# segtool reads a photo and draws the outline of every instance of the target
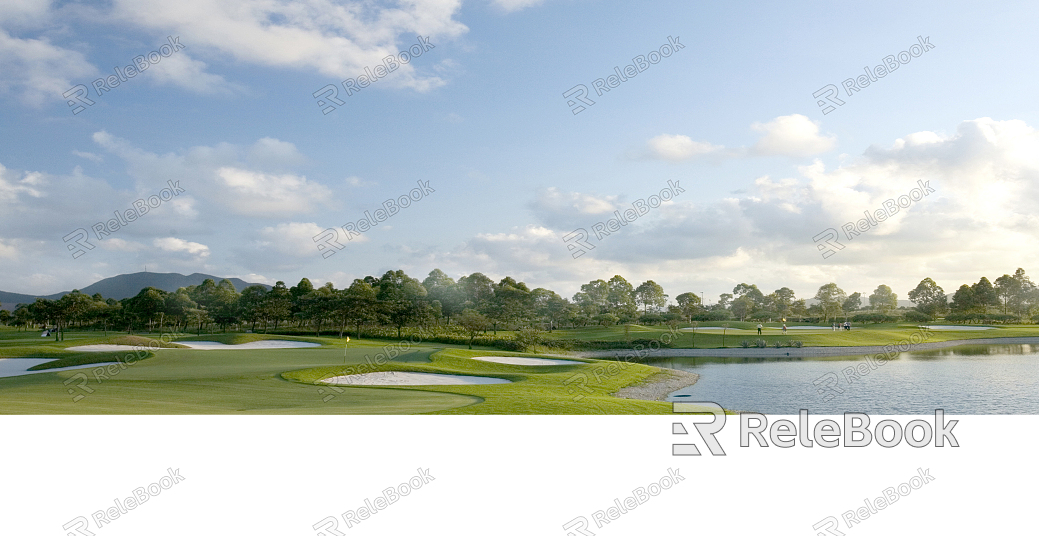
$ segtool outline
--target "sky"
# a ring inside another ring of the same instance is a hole
[[[585,282],[620,274],[635,285],[652,278],[671,296],[701,291],[709,303],[743,281],[767,292],[786,286],[808,299],[826,282],[867,295],[880,284],[890,285],[901,299],[926,276],[951,293],[961,284],[1039,267],[1035,253],[1038,151],[1036,3],[904,2],[841,3],[825,2],[744,3],[568,0],[399,1],[114,0],[103,2],[4,0],[0,10],[0,290],[40,295],[82,287],[105,277],[139,271],[204,273],[262,283],[310,281],[345,287],[354,279],[400,269],[420,280],[437,267],[455,278],[479,271],[496,280],[508,276],[570,297]],[[887,56],[898,67],[877,73]],[[626,221],[608,226],[616,210]]]

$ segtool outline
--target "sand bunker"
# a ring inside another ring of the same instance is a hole
[[[223,343],[210,341],[176,342],[192,349],[203,350],[226,349],[276,349],[317,347],[322,345],[316,343],[276,340],[265,340],[233,345],[228,345]],[[112,351],[124,351],[166,349],[168,348],[156,348],[147,346],[137,347],[126,345],[96,344],[94,345],[85,345],[66,348],[67,350],[93,352]]]
[[[786,328],[789,330],[831,330],[832,332],[832,327],[826,326],[794,326]],[[780,330],[783,328],[767,328],[770,329],[776,329]]]
[[[518,365],[545,366],[556,365],[587,364],[583,362],[569,360],[551,359],[538,358],[516,357],[494,356],[484,356],[480,357],[474,357],[471,359],[503,364]]]
[[[99,363],[33,371],[27,369],[47,362],[54,361],[54,359],[32,358],[16,358],[6,359],[0,358],[0,377],[8,377],[51,372],[56,372],[86,368],[100,367],[108,364],[106,363]]]
[[[66,350],[74,351],[95,352],[118,351],[132,351],[141,349],[141,347],[137,347],[126,345],[102,344],[97,344],[93,345],[87,345],[71,347],[66,348]],[[142,347],[146,350],[150,348]]]
[[[477,385],[511,383],[511,381],[499,378],[411,372],[375,372],[369,373],[334,377],[321,382],[339,385],[366,385],[381,386],[404,385]]]
[[[954,326],[934,325],[932,326],[923,326],[924,328],[932,330],[955,331],[964,331],[985,330],[996,329],[992,327],[980,326]]]
[[[706,326],[708,327],[688,328],[682,328],[678,331],[695,331],[700,331],[719,330],[717,331],[725,330],[734,331],[740,328],[727,328],[712,326]]]

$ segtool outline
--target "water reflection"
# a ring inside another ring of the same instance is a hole
[[[874,360],[872,356],[741,358],[685,357],[649,359],[645,363],[656,366],[694,372],[701,375],[696,385],[679,391],[670,400],[692,399],[716,402],[729,409],[776,414],[796,414],[800,408],[818,414],[837,414],[854,411],[876,414],[933,414],[934,409],[940,408],[951,414],[1039,414],[1039,345],[970,345],[933,350],[902,352],[887,362]],[[815,382],[825,375],[834,378],[836,389],[828,399]]]

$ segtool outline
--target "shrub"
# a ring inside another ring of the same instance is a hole
[[[791,345],[796,348],[801,348],[804,346],[803,345],[802,341],[796,340],[792,341],[791,340]]]
[[[852,316],[850,320],[856,323],[892,323],[897,321],[899,317],[877,313],[865,313]]]
[[[745,348],[749,348],[750,346],[750,342],[746,340],[741,340],[739,344],[740,344],[741,347]]]
[[[921,312],[917,311],[907,311],[904,315],[905,321],[916,322],[928,322],[934,320],[931,316]]]
[[[761,339],[757,339],[755,342],[755,346],[758,348],[765,348],[767,347],[767,343],[765,340]]]
[[[524,351],[543,343],[544,339],[541,335],[541,330],[535,327],[523,327],[514,336],[514,341],[501,341],[514,343],[520,350],[518,351]]]

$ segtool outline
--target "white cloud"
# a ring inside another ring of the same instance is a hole
[[[158,238],[153,240],[153,245],[163,251],[174,253],[186,253],[200,260],[210,255],[209,246],[195,242],[190,242],[182,239],[171,237],[166,238]]]
[[[185,49],[208,51],[243,62],[261,65],[313,70],[338,80],[363,74],[364,68],[380,64],[383,58],[417,43],[412,36],[416,34],[428,37],[433,47],[442,44],[442,39],[459,36],[469,29],[453,18],[461,6],[461,0],[411,0],[390,8],[362,1],[303,0],[292,2],[275,2],[263,0],[236,0],[232,1],[188,0],[173,2],[162,0],[114,0],[111,11],[112,17],[133,25],[181,36]],[[403,64],[386,80],[385,85],[411,88],[421,91],[444,83],[438,77],[419,75],[415,63]],[[435,48],[425,53],[440,52]]]
[[[73,150],[72,153],[73,155],[99,163],[103,161],[103,157],[94,153],[86,152],[77,150]]]
[[[7,25],[35,23],[43,19],[48,12],[52,0],[4,0],[0,5],[0,23]]]
[[[37,107],[49,101],[62,98],[63,94],[74,86],[96,75],[98,71],[81,53],[54,45],[46,38],[35,39],[14,37],[0,27],[0,93],[14,93],[26,104]]]
[[[46,182],[41,173],[36,172],[26,173],[22,179],[16,179],[13,172],[8,170],[0,163],[0,202],[11,203],[17,201],[20,194],[25,194],[37,198],[44,197],[45,193],[36,187],[45,186]]]
[[[554,187],[537,189],[533,202],[528,205],[544,223],[554,227],[558,226],[565,227],[577,224],[585,224],[588,216],[593,216],[610,213],[618,208],[617,196],[603,196],[578,192],[566,192]]]
[[[296,257],[320,257],[320,252],[313,238],[324,232],[326,228],[311,222],[288,222],[262,228],[259,233],[261,240],[257,242],[257,246],[265,252]],[[348,241],[340,229],[338,243],[344,246],[354,243],[360,243],[368,240],[364,234],[353,236]]]
[[[587,273],[591,280],[619,272],[630,279],[650,278],[664,282],[668,294],[713,288],[728,291],[738,282],[752,282],[768,290],[787,285],[809,298],[821,284],[834,281],[849,291],[869,291],[884,282],[903,295],[925,277],[932,277],[949,292],[984,275],[991,279],[1021,266],[1034,273],[1039,267],[1039,252],[1024,246],[1039,241],[1039,218],[1033,209],[1039,201],[1039,132],[1021,121],[999,121],[985,118],[961,122],[954,135],[941,136],[931,132],[910,133],[887,146],[870,146],[861,156],[829,170],[819,161],[799,167],[793,177],[758,176],[742,196],[712,201],[682,197],[592,243],[596,248],[574,260],[561,237],[576,227],[590,228],[590,223],[609,216],[614,199],[553,189],[540,190],[531,206],[544,225],[498,233],[478,234],[451,252],[431,255],[436,265],[470,267],[494,274],[522,275],[539,286],[552,281],[573,289]],[[841,235],[845,248],[825,261],[811,238],[826,228],[839,228],[881,208],[886,200],[908,194],[924,180],[934,191],[870,230],[849,240]],[[563,216],[590,206],[603,217],[574,219]]]
[[[280,215],[309,212],[318,204],[325,204],[332,192],[320,183],[308,182],[306,177],[288,174],[280,175],[267,174],[229,167],[222,167],[215,171],[226,190],[226,195],[222,201],[237,213],[258,216],[275,214]]]
[[[111,251],[134,252],[145,250],[146,246],[137,242],[127,241],[119,238],[111,237],[105,237],[105,239],[100,242],[100,248]],[[167,248],[160,248],[165,250]]]
[[[820,136],[819,131],[819,123],[799,114],[780,116],[767,123],[755,123],[751,125],[752,129],[765,134],[751,149],[753,153],[763,155],[782,155],[794,157],[806,157],[828,152],[836,146],[836,136]]]
[[[16,240],[6,239],[0,236],[0,259],[13,260],[18,257],[19,250],[14,244]]]
[[[528,7],[536,6],[542,4],[545,0],[491,0],[491,3],[507,12],[519,11]]]
[[[363,187],[375,185],[377,183],[369,181],[365,181],[360,178],[355,176],[344,178],[344,182],[348,185],[352,187]]]
[[[721,151],[724,147],[704,142],[695,141],[684,135],[674,135],[662,134],[648,140],[648,157],[675,162],[686,160],[694,157],[714,153]]]
[[[147,79],[158,85],[174,85],[193,92],[203,94],[230,94],[236,91],[243,91],[242,87],[230,83],[221,76],[206,72],[207,63],[193,59],[182,50],[170,56],[163,58],[156,64],[150,66],[142,75]]]

